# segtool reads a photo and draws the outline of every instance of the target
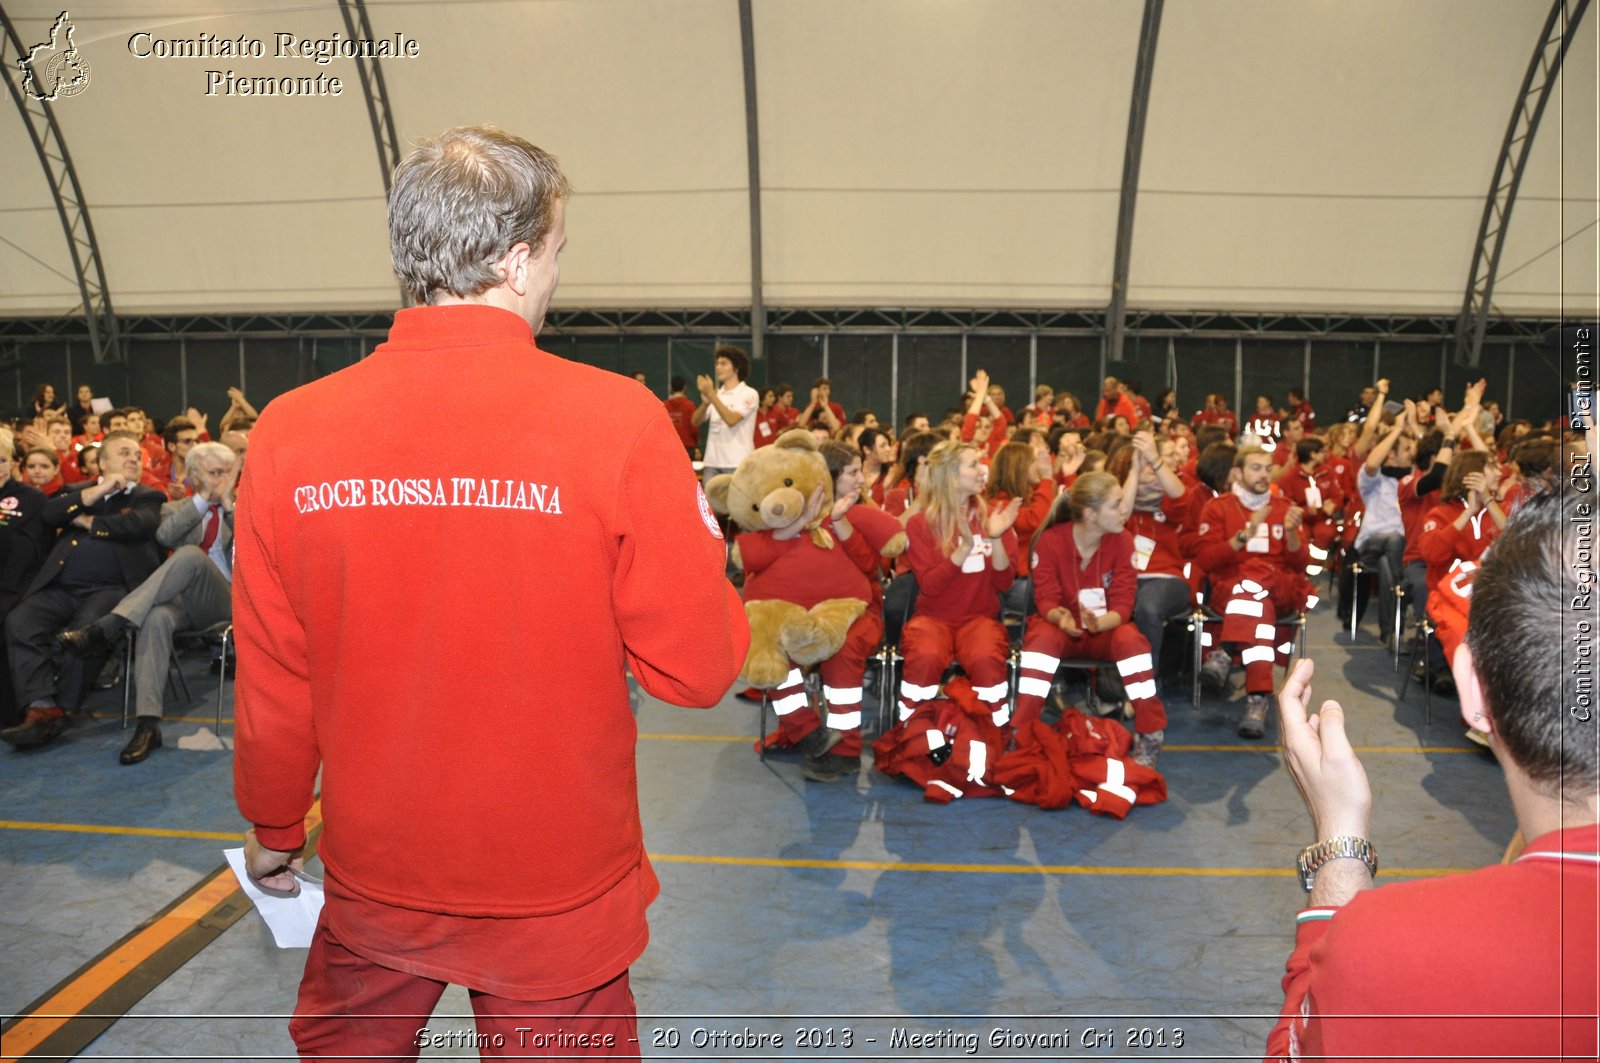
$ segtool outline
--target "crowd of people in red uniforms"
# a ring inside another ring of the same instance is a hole
[[[192,495],[183,460],[195,444],[212,440],[208,416],[192,406],[163,422],[137,406],[112,407],[103,399],[97,404],[90,384],[77,388],[77,401],[70,406],[56,402],[54,386],[44,383],[37,388],[25,418],[11,425],[21,478],[50,498],[64,486],[96,479],[100,475],[98,463],[99,445],[109,431],[132,431],[140,438],[143,464],[140,484],[166,493],[171,500]],[[237,452],[243,450],[243,439],[255,422],[258,413],[238,388],[228,388],[230,404],[218,421],[218,435]]]
[[[1133,720],[1132,760],[1151,767],[1162,749],[1166,717],[1157,686],[1185,669],[1167,625],[1205,607],[1201,684],[1223,694],[1241,669],[1245,688],[1237,731],[1250,739],[1266,734],[1275,666],[1287,664],[1300,615],[1318,605],[1317,578],[1339,569],[1339,614],[1362,621],[1377,584],[1380,637],[1391,638],[1397,597],[1421,617],[1430,587],[1483,555],[1528,478],[1543,475],[1555,461],[1555,438],[1525,422],[1499,426],[1484,403],[1482,382],[1467,389],[1456,412],[1445,410],[1439,390],[1392,403],[1387,381],[1376,381],[1348,411],[1319,432],[1317,414],[1298,387],[1280,409],[1264,394],[1242,423],[1219,393],[1191,418],[1178,412],[1170,390],[1153,405],[1131,384],[1107,377],[1090,419],[1073,394],[1042,385],[1018,413],[1007,407],[1004,389],[979,370],[939,423],[913,412],[897,433],[867,409],[845,417],[825,379],[815,382],[803,407],[787,384],[765,390],[757,416],[756,448],[797,427],[842,448],[831,461],[841,494],[833,519],[853,511],[904,529],[910,546],[892,562],[864,553],[858,567],[872,600],[873,637],[884,630],[905,661],[894,704],[901,723],[936,696],[954,664],[970,681],[970,699],[1006,737],[1064,701],[1058,673],[1063,659],[1100,661],[1103,708],[1122,708]],[[829,749],[825,769],[808,757],[808,777],[833,779],[859,765],[859,705],[851,703],[842,738],[831,738],[820,715],[781,716],[794,744]],[[798,669],[777,698],[798,706],[806,701]],[[865,643],[849,650],[852,691],[867,651]],[[1392,517],[1399,538],[1363,535]],[[1433,683],[1449,686],[1435,645]]]

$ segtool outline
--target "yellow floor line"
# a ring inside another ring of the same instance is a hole
[[[651,853],[649,857],[652,862],[727,866],[924,872],[929,873],[1078,875],[1204,877],[1291,877],[1299,874],[1294,868],[1207,868],[1006,864],[958,864],[863,860],[793,859],[758,857],[736,857]],[[1386,876],[1432,877],[1465,873],[1471,868],[1385,868]]]
[[[102,994],[235,893],[243,892],[231,870],[224,867],[207,879],[196,892],[123,942],[119,947],[83,969],[29,1015],[21,1017],[8,1032],[1,1063],[20,1058],[89,1007]],[[22,824],[26,828],[101,831],[135,834],[162,834],[242,840],[242,833],[222,834],[159,831],[143,828],[102,828],[65,824]],[[318,799],[306,816],[308,836],[321,822],[321,807]],[[0,826],[18,826],[1,822]]]
[[[674,733],[642,732],[637,735],[640,740],[738,743],[755,743],[757,735],[709,735]],[[1455,754],[1480,752],[1477,747],[1417,747],[1376,746],[1372,747],[1355,747],[1354,751],[1359,754]],[[1281,752],[1282,747],[1278,745],[1193,745],[1169,744],[1163,747],[1163,752]]]
[[[217,721],[215,711],[202,713],[178,716],[166,715],[161,718],[161,723],[203,723],[215,725]],[[123,715],[119,712],[95,712],[87,714],[93,719],[100,720],[121,720]],[[233,716],[223,716],[222,725],[230,725],[234,723]]]
[[[1205,868],[1063,865],[925,863],[881,860],[795,859],[651,853],[650,860],[660,863],[779,868],[797,868],[985,874],[1111,875],[1231,877],[1287,877],[1297,873],[1291,868]],[[242,832],[210,832],[73,824],[0,821],[0,829],[55,831],[190,838],[232,841],[242,840]],[[1464,873],[1466,868],[1418,868],[1414,869],[1386,869],[1387,874],[1396,876],[1427,877]]]
[[[26,830],[182,838],[233,841],[243,845],[244,828],[230,832],[218,832],[103,825],[16,821],[0,820],[0,830]]]

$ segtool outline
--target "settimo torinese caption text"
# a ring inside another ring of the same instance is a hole
[[[201,32],[192,37],[170,38],[139,30],[128,38],[128,52],[136,59],[150,61],[195,61],[238,63],[277,61],[298,61],[321,69],[337,59],[418,59],[421,54],[420,42],[401,31],[382,38],[353,38],[337,32],[326,37],[308,37],[289,32],[277,32],[263,38],[246,35],[227,37]],[[205,69],[202,95],[218,97],[338,97],[346,89],[342,79],[323,70],[286,74],[235,69],[218,63],[218,68]]]

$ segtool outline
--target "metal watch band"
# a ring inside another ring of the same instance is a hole
[[[1332,859],[1347,858],[1360,859],[1366,864],[1370,873],[1375,877],[1378,872],[1378,862],[1375,849],[1367,839],[1354,836],[1342,835],[1317,842],[1301,851],[1298,856],[1297,867],[1303,888],[1308,892],[1313,888],[1317,871]]]

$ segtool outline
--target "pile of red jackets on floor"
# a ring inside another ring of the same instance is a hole
[[[873,746],[877,770],[920,784],[927,800],[943,804],[964,796],[1002,796],[1048,809],[1063,808],[1074,802],[1096,813],[1123,819],[1134,805],[1158,803],[1166,799],[1166,782],[1159,772],[1128,759],[1133,738],[1121,723],[1068,709],[1054,727],[1036,721],[1015,733],[1015,746],[1007,751],[1005,735],[990,720],[990,709],[976,698],[967,679],[957,677],[945,686],[945,697],[927,701],[908,719],[878,739]]]

